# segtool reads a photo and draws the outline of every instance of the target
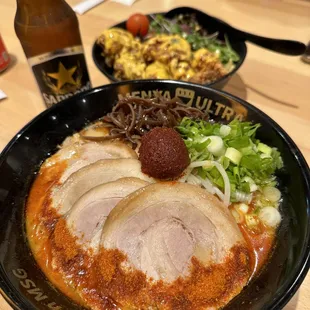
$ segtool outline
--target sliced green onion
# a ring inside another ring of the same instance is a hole
[[[237,165],[239,164],[242,157],[242,153],[237,150],[237,149],[230,147],[226,149],[225,157],[227,158],[235,164]]]
[[[219,132],[222,137],[226,137],[231,131],[231,127],[227,125],[222,125],[220,128]]]
[[[179,126],[176,127],[183,139],[189,152],[191,163],[188,168],[193,169],[193,174],[203,180],[209,180],[220,198],[223,196],[227,198],[227,186],[225,180],[227,176],[229,183],[229,195],[233,202],[243,202],[248,203],[252,201],[253,197],[253,193],[266,187],[272,187],[276,185],[276,178],[274,175],[275,171],[283,167],[283,163],[280,152],[276,148],[272,148],[256,139],[255,134],[260,125],[249,122],[241,122],[235,119],[227,125],[200,120],[199,121],[184,117]],[[277,198],[263,199],[267,206],[275,207],[280,203],[271,201],[280,198],[279,194]],[[219,169],[215,166],[214,162],[221,166],[225,173],[220,173]],[[261,196],[265,197],[262,192]]]
[[[241,182],[242,180],[242,182],[246,182],[250,184],[251,184],[255,183],[253,179],[248,176],[244,176],[246,177],[242,178]]]
[[[254,183],[255,184],[250,184],[250,191],[251,193],[254,192],[258,190],[258,186]]]
[[[251,155],[255,154],[255,151],[254,151],[252,146],[248,146],[248,147],[241,148],[240,150],[243,155]]]
[[[238,149],[245,148],[251,145],[251,142],[249,137],[248,136],[245,136],[241,137],[235,137],[235,138],[228,141],[227,144],[231,147]]]
[[[251,202],[252,198],[252,194],[248,194],[240,191],[238,190],[237,189],[234,193],[234,195],[235,201],[240,202],[247,202],[247,203]]]
[[[260,158],[264,159],[265,158],[271,158],[271,155],[270,155],[263,153],[261,155],[260,153]]]
[[[259,143],[257,146],[257,150],[265,154],[270,156],[272,152],[272,148],[267,145],[263,143]]]
[[[267,199],[272,202],[276,202],[280,200],[281,196],[281,193],[277,188],[268,186],[263,188],[263,193],[266,199]]]
[[[255,183],[253,179],[247,176],[245,176],[241,181],[248,183],[250,187],[250,192],[254,192],[259,189],[258,188],[258,187]]]
[[[281,216],[279,212],[276,208],[270,207],[265,207],[261,209],[258,216],[259,216],[260,220],[266,225],[272,227],[276,227],[281,221]]]
[[[224,143],[221,137],[217,136],[207,136],[209,137],[205,137],[200,141],[203,142],[204,142],[210,139],[211,142],[207,145],[207,150],[212,154],[215,156],[220,156],[224,154],[225,152],[225,148]]]

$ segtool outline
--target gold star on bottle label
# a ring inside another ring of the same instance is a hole
[[[66,69],[62,63],[60,61],[59,64],[58,72],[54,73],[47,73],[48,76],[56,80],[57,80],[57,89],[59,90],[67,83],[72,85],[76,85],[77,84],[75,80],[74,80],[72,76],[76,70],[77,68],[77,66],[75,66],[69,69]]]

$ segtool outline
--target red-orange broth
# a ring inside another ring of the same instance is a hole
[[[210,300],[214,303],[218,296],[225,297],[225,291],[228,291],[238,284],[239,279],[237,274],[233,279],[225,279],[225,268],[239,269],[240,277],[247,273],[251,273],[251,277],[258,274],[271,254],[275,239],[275,231],[260,225],[258,230],[251,230],[243,223],[239,223],[239,227],[248,245],[248,249],[236,246],[232,250],[237,259],[225,262],[222,266],[214,266],[204,270],[198,260],[192,259],[192,281],[177,280],[171,285],[167,285],[161,281],[149,288],[146,277],[141,271],[135,270],[125,275],[118,266],[127,258],[124,254],[117,250],[108,250],[102,249],[98,255],[92,256],[80,247],[76,242],[76,237],[72,236],[66,226],[65,220],[60,217],[52,208],[50,204],[51,187],[58,183],[63,171],[67,165],[67,161],[61,161],[54,165],[43,165],[31,189],[26,210],[26,221],[27,233],[32,251],[40,267],[53,284],[65,294],[80,304],[96,309],[146,309],[149,301],[155,300],[159,305],[164,299],[168,307],[162,309],[202,309],[211,305]],[[119,303],[117,296],[124,300],[124,296],[131,302],[127,303]],[[116,273],[119,281],[112,281]],[[130,304],[135,304],[138,308],[132,308]],[[201,279],[198,284],[193,279]],[[182,294],[183,290],[187,291],[187,295]],[[208,294],[208,301],[203,297]]]

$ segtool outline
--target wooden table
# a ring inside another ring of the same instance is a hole
[[[226,20],[230,24],[244,30],[262,35],[273,37],[299,40],[306,43],[310,40],[310,2],[301,0],[263,0],[259,1],[225,0],[193,0],[189,2],[185,0],[139,0],[131,8],[111,1],[102,4],[84,15],[79,17],[80,27],[93,86],[107,84],[108,80],[97,69],[91,57],[91,47],[95,39],[102,30],[116,23],[125,19],[131,14],[137,12],[148,13],[168,10],[178,6],[190,5]],[[303,64],[299,57],[289,57],[268,51],[248,43],[248,56],[242,67],[225,88],[225,90],[250,102],[265,112],[283,127],[298,145],[310,165],[310,65]],[[8,99],[0,101],[0,151],[8,143],[18,130],[39,113],[45,109],[20,44],[15,34],[13,24],[16,7],[15,0],[1,0],[0,7],[1,34],[12,57],[13,61],[11,67],[0,76],[0,88],[7,93]],[[299,290],[287,306],[286,310],[303,310],[310,309],[310,273]],[[9,305],[0,296],[0,310],[6,310],[11,309]],[[75,4],[80,0],[70,0],[68,4]]]

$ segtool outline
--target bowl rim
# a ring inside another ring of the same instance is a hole
[[[215,89],[204,85],[180,81],[156,79],[141,80],[123,81],[115,83],[103,85],[75,95],[64,100],[43,111],[26,124],[11,140],[6,146],[0,154],[0,166],[1,166],[7,154],[17,141],[23,136],[24,132],[34,124],[38,120],[44,116],[51,113],[60,106],[66,105],[70,102],[72,103],[93,94],[109,88],[113,89],[126,84],[149,84],[153,83],[162,84],[171,84],[177,86],[189,86],[204,91],[206,90],[221,97],[233,100],[239,103],[255,113],[260,114],[264,121],[273,127],[289,148],[295,159],[300,169],[305,186],[306,191],[308,194],[305,198],[308,206],[310,207],[310,169],[303,155],[295,143],[280,125],[279,125],[270,117],[265,113],[253,105],[244,100],[224,91]],[[294,272],[294,276],[286,283],[274,297],[267,309],[274,310],[282,309],[286,305],[296,292],[302,283],[306,276],[310,267],[310,215],[308,214],[307,224],[306,241]],[[4,271],[0,264],[0,293],[13,309],[20,310],[25,310],[19,307],[24,303],[20,299],[20,295],[15,289],[12,289],[12,284],[3,277]]]
[[[244,50],[244,54],[243,56],[239,55],[240,59],[239,60],[235,65],[234,69],[220,78],[212,82],[203,84],[190,82],[190,83],[199,85],[210,86],[217,84],[219,84],[227,79],[228,79],[237,72],[244,62],[247,55],[247,45],[245,44],[245,40],[243,40],[239,39],[238,41],[242,46]],[[92,47],[92,58],[98,70],[106,76],[110,81],[115,82],[123,82],[123,80],[122,80],[117,79],[114,75],[107,72],[104,67],[101,66],[99,62],[97,57],[95,57],[96,53],[96,49],[100,47],[96,42],[98,40],[96,39]],[[195,8],[191,7],[181,6],[168,11],[151,13],[145,14],[149,19],[151,15],[166,14],[173,10],[180,9],[189,9],[194,10],[202,14],[206,14],[204,12]],[[124,20],[107,28],[108,29],[110,29],[114,27],[118,27],[122,24],[126,22],[126,20]],[[169,80],[175,81],[179,81],[181,80],[170,79]],[[138,79],[142,81],[148,80],[149,79]],[[106,57],[102,56],[100,56],[104,59]],[[128,80],[124,80],[125,81],[130,81]]]

